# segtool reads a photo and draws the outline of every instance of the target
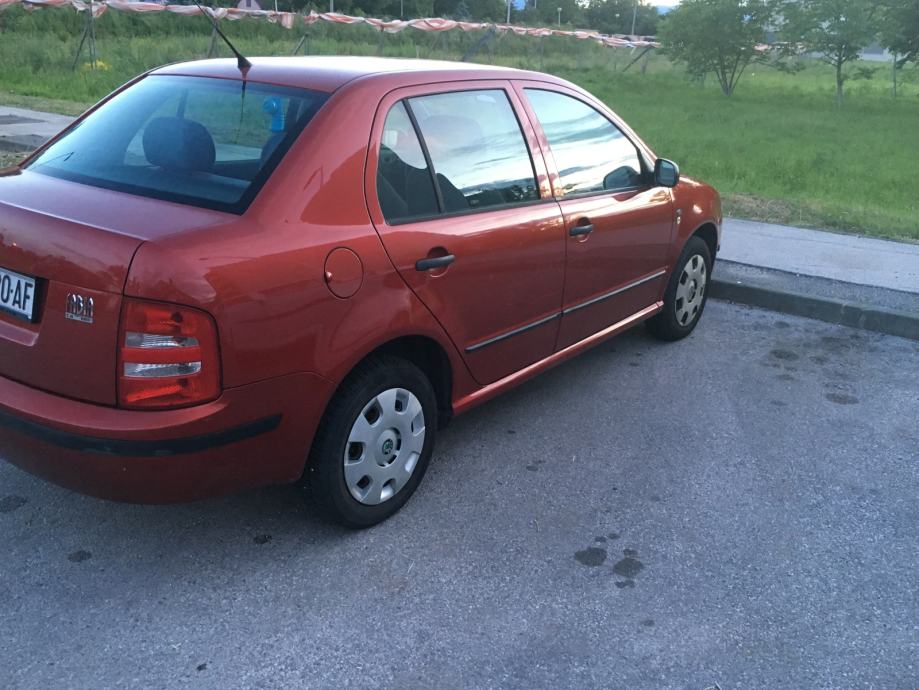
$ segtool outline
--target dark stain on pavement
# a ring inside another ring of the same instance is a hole
[[[0,513],[10,513],[24,506],[28,501],[26,498],[15,495],[8,495],[0,499]]]
[[[853,377],[849,371],[842,369],[836,369],[827,370],[828,377],[837,381],[852,381]]]
[[[196,671],[201,672],[206,670],[207,668],[207,663],[204,663],[200,664],[196,667]]]
[[[538,460],[533,463],[526,466],[526,469],[532,472],[538,472],[540,468],[545,462],[542,460]]]
[[[582,550],[575,552],[575,559],[584,566],[591,567],[597,567],[602,565],[607,559],[607,551],[603,548],[592,546]]]
[[[825,395],[826,399],[837,404],[844,405],[852,405],[858,403],[859,399],[856,397],[848,394],[831,392],[826,394]]]
[[[799,359],[799,355],[794,352],[790,350],[782,349],[773,349],[770,354],[777,359],[788,361],[794,361]]]
[[[851,343],[839,337],[833,336],[822,336],[820,340],[825,350],[830,353],[837,354],[845,351],[851,349]]]
[[[621,589],[630,588],[634,588],[635,584],[634,580],[630,579],[618,581],[614,583],[617,588]]]
[[[652,627],[656,624],[655,623],[653,619],[645,619],[640,622],[640,626],[647,627]]]
[[[635,552],[628,549],[624,551],[625,557],[620,560],[613,566],[613,570],[617,575],[630,580],[635,578],[644,568],[644,564],[635,557]]]
[[[92,554],[89,552],[81,549],[74,552],[68,555],[68,560],[72,562],[77,563],[83,562],[92,558]]]
[[[261,534],[255,536],[253,540],[255,544],[259,545],[263,545],[268,543],[272,541],[272,536],[267,534]]]

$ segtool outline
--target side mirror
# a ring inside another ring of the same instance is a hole
[[[670,187],[674,187],[678,184],[680,176],[679,169],[676,163],[666,159],[657,159],[655,163],[654,172],[654,181],[657,186]]]

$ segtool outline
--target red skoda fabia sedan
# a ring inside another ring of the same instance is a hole
[[[702,314],[721,229],[719,195],[656,155],[604,104],[570,83],[541,73],[461,64],[358,58],[256,58],[243,74],[232,59],[193,62],[156,69],[120,89],[16,168],[0,171],[0,456],[28,471],[73,489],[106,498],[139,502],[183,501],[260,485],[305,481],[329,515],[354,528],[375,524],[398,510],[422,482],[438,429],[455,415],[641,321],[668,341],[689,335]]]

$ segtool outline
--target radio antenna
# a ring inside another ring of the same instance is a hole
[[[242,74],[244,81],[248,70],[252,67],[251,63],[245,56],[240,53],[226,36],[219,28],[217,19],[199,4],[198,0],[192,0],[195,6],[199,8],[203,14],[209,18],[213,26],[214,30],[227,45],[237,59],[237,64],[238,68]]]

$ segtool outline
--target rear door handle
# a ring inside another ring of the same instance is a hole
[[[569,231],[569,235],[573,237],[586,235],[591,233],[594,228],[592,224],[588,223],[587,224],[577,225],[572,227]]]
[[[448,266],[455,261],[455,257],[452,253],[447,255],[431,258],[427,258],[416,261],[415,268],[416,270],[421,272]]]

